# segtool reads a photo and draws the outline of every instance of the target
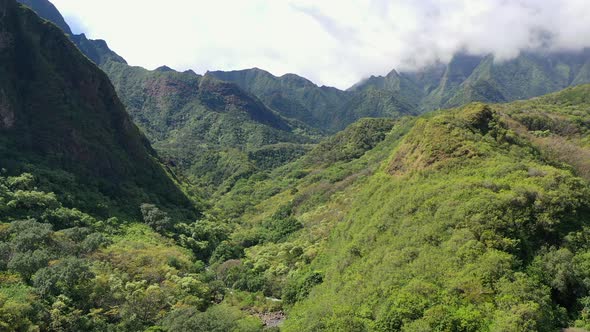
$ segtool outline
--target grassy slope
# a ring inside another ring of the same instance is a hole
[[[571,232],[579,231],[587,218],[590,205],[587,199],[588,187],[568,171],[546,165],[528,145],[502,141],[513,139],[508,136],[482,136],[472,125],[462,126],[463,113],[434,117],[431,121],[419,121],[389,162],[359,190],[348,213],[334,230],[325,251],[311,267],[323,272],[325,282],[312,291],[309,298],[295,307],[286,330],[311,330],[322,327],[332,330],[352,325],[357,329],[388,330],[402,328],[411,331],[418,329],[467,330],[551,330],[560,324],[559,309],[553,307],[551,286],[556,287],[554,301],[572,308],[573,285],[559,285],[554,275],[540,281],[534,268],[547,269],[544,261],[574,249],[563,238]],[[432,140],[438,136],[447,138],[443,141]],[[584,257],[585,251],[581,250],[578,257]],[[445,125],[450,122],[455,125],[450,128]],[[582,266],[574,266],[582,272]]]

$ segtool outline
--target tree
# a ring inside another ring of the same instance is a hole
[[[122,308],[122,313],[124,324],[129,330],[142,330],[146,327],[155,324],[161,317],[159,316],[169,308],[168,295],[157,285],[147,285],[147,281],[142,281],[129,283],[125,286],[128,293],[125,304]]]
[[[200,312],[194,308],[179,309],[172,312],[164,319],[163,324],[164,328],[168,331],[185,332],[225,332],[230,331],[251,332],[262,331],[262,325],[260,321],[247,317],[238,309],[224,305],[217,305],[209,308],[206,312]]]
[[[50,312],[50,320],[51,318],[50,327],[52,331],[87,331],[91,328],[89,319],[85,316],[81,310],[72,305],[72,301],[64,295],[60,295],[52,305]]]
[[[33,317],[34,311],[32,306],[28,303],[21,302],[15,299],[0,294],[0,331],[37,331],[39,327],[34,325],[30,318]]]
[[[195,254],[197,259],[207,262],[215,250],[223,241],[227,239],[231,231],[228,226],[215,220],[211,221],[206,219],[189,224],[182,223],[176,226],[179,234],[178,238],[178,242],[183,246],[192,250]]]
[[[48,252],[45,249],[35,250],[36,251],[19,252],[15,253],[10,260],[7,265],[8,269],[19,273],[25,281],[29,281],[33,275],[40,269],[44,267],[48,264],[50,257]]]
[[[12,234],[11,245],[14,251],[21,252],[31,251],[45,247],[49,245],[51,240],[52,230],[51,225],[39,223],[34,220],[30,219],[26,220],[16,221],[11,224],[10,229],[10,233]]]
[[[164,233],[173,229],[174,224],[171,219],[166,212],[160,210],[159,208],[152,204],[142,204],[140,207],[144,222],[147,224],[159,233]]]
[[[39,270],[33,277],[33,284],[36,288],[38,293],[44,297],[64,295],[78,303],[83,302],[88,296],[91,289],[92,280],[94,276],[89,267],[86,261],[73,257],[68,257],[49,267]]]

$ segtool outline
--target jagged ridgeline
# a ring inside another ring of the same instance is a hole
[[[156,154],[127,114],[107,76],[91,61],[83,55],[64,33],[56,26],[39,18],[34,12],[12,0],[1,0],[0,8],[0,167],[9,174],[32,173],[39,179],[44,190],[56,192],[68,204],[99,215],[138,215],[140,203],[150,202],[168,209],[186,210],[191,215],[191,204],[175,183],[171,175],[159,162]]]
[[[405,115],[414,115],[442,108],[456,107],[473,101],[490,102],[505,102],[534,97],[563,89],[569,86],[590,83],[590,50],[573,53],[523,53],[514,59],[507,61],[497,61],[492,55],[482,56],[463,54],[456,54],[448,64],[438,64],[412,72],[398,72],[394,69],[386,76],[373,76],[356,84],[346,91],[328,87],[319,87],[306,79],[293,74],[278,77],[258,68],[228,72],[216,71],[208,73],[222,80],[235,83],[255,95],[284,116],[295,118],[307,124],[332,132],[338,131],[362,117],[397,117]]]
[[[250,69],[227,72],[219,71],[208,72],[207,74],[222,80],[234,83],[258,97],[266,104],[284,116],[296,119],[310,126],[332,134],[341,130],[350,124],[364,117],[398,117],[406,115],[417,115],[416,106],[395,91],[387,91],[383,89],[365,89],[357,91],[344,91],[331,87],[319,86],[304,78],[291,73],[278,77],[258,68]]]

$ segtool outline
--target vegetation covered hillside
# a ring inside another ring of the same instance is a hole
[[[68,206],[81,207],[96,215],[105,216],[110,214],[139,215],[139,204],[154,203],[165,208],[185,209],[191,215],[191,204],[169,173],[159,162],[157,156],[125,111],[106,75],[82,54],[56,26],[41,20],[31,11],[13,1],[5,0],[2,5],[4,15],[0,25],[2,40],[0,47],[0,166],[13,176],[26,171],[40,178],[42,189],[56,192]]]
[[[40,19],[34,12],[12,0],[0,0],[0,92],[0,330],[5,331],[251,331],[262,331],[262,321],[223,301],[230,293],[207,266],[210,256],[219,255],[216,249],[230,234],[230,226],[210,215],[202,216],[195,223],[197,209],[179,188],[126,113],[105,74],[80,52],[56,26]]]
[[[571,244],[571,238],[582,237],[590,215],[587,184],[567,170],[548,165],[537,157],[533,148],[505,129],[496,113],[481,105],[474,105],[460,111],[417,122],[382,168],[359,189],[354,198],[350,211],[333,231],[325,250],[309,268],[322,272],[324,282],[311,291],[308,299],[296,305],[285,330],[337,329],[352,326],[359,330],[437,330],[552,331],[568,323],[567,309],[573,316],[581,313],[588,286],[584,283],[586,250],[584,244]]]
[[[61,14],[57,9],[52,3],[48,1],[28,0],[23,0],[19,2],[31,8],[41,17],[55,24],[67,34],[69,35],[73,35],[72,31]]]
[[[211,253],[206,246],[215,247],[228,231],[226,226],[212,220],[184,223],[173,220],[155,206],[146,204],[141,207],[144,224],[116,218],[96,218],[75,208],[67,208],[54,193],[38,190],[39,180],[29,173],[16,176],[0,175],[0,330],[5,331],[219,331],[262,331],[261,319],[249,315],[228,303],[220,304],[228,293],[213,272],[206,270],[204,261]]]
[[[587,283],[588,225],[590,221],[588,135],[590,86],[581,86],[529,101],[498,105],[475,104],[414,119],[408,118],[387,123],[366,120],[325,142],[300,160],[275,171],[265,178],[254,178],[237,184],[235,189],[218,202],[216,207],[243,222],[229,242],[244,249],[244,256],[231,256],[241,262],[240,273],[261,278],[259,284],[241,284],[238,279],[226,279],[234,287],[281,297],[288,316],[282,331],[433,331],[552,331],[571,325],[588,328],[587,303],[590,287]]]
[[[196,215],[192,204],[158,161],[155,153],[126,113],[105,74],[82,54],[56,26],[42,20],[32,11],[13,0],[0,0],[0,92],[0,331],[142,331],[151,327],[178,331],[177,324],[191,324],[179,317],[182,312],[190,313],[193,324],[226,330],[257,331],[261,329],[261,321],[224,304],[208,311],[226,293],[205,270],[203,260],[211,254],[210,249],[193,244],[210,242],[214,246],[214,235],[223,239],[225,229],[211,221],[201,220],[199,224],[181,222]],[[173,210],[174,220],[153,204]]]

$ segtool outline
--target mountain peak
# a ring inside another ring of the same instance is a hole
[[[177,71],[165,65],[164,65],[155,69],[154,71],[159,72],[177,72]]]
[[[19,2],[29,7],[35,11],[40,17],[53,23],[63,30],[67,35],[73,35],[72,31],[61,14],[54,5],[50,2],[46,0],[19,0]]]
[[[187,74],[194,76],[199,76],[196,72],[191,69],[187,69],[189,70],[186,70],[182,73]]]

